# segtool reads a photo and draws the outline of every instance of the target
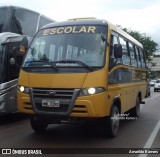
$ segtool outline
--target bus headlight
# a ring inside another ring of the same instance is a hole
[[[87,88],[81,89],[80,96],[84,96],[96,94],[101,93],[107,90],[103,87],[95,87],[97,88],[92,87],[91,88]]]
[[[29,94],[29,88],[22,86],[19,85],[18,87],[18,91],[23,92],[21,93]]]
[[[89,88],[88,91],[89,94],[91,95],[96,93],[96,89],[94,88]]]

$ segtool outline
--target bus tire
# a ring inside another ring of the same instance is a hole
[[[111,109],[110,116],[108,117],[106,117],[104,127],[105,125],[105,135],[106,135],[111,138],[113,138],[117,136],[118,135],[119,127],[120,120],[119,119],[119,110],[117,106],[115,105],[113,105]]]
[[[138,96],[136,100],[136,105],[131,111],[131,116],[134,117],[139,118],[140,116],[140,100]]]
[[[47,130],[48,123],[45,121],[36,117],[36,116],[30,118],[30,123],[33,130],[38,133],[42,133],[45,132],[46,128]]]

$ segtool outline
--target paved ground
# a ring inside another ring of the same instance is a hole
[[[136,148],[138,149],[143,148],[146,146],[149,148],[160,148],[160,134],[159,127],[158,123],[160,119],[160,113],[159,115],[160,107],[160,92],[154,93],[152,90],[151,97],[145,99],[146,104],[141,105],[141,116],[139,120],[129,120],[121,121],[119,136],[113,139],[105,138],[102,133],[102,129],[97,122],[93,122],[94,125],[72,124],[50,125],[48,129],[45,134],[37,134],[33,132],[30,126],[29,120],[23,115],[19,114],[4,116],[0,116],[0,148],[61,148],[132,148]],[[62,156],[71,157],[76,157],[80,156],[87,157],[95,157],[99,156],[104,157],[117,157],[115,156],[124,157],[130,156],[133,157],[156,157],[160,156],[160,155],[150,155],[128,154],[122,154],[118,155],[114,154],[81,154],[83,155],[77,154],[71,154],[65,155],[61,154],[47,155],[50,156],[55,156],[64,157]],[[95,149],[90,150],[94,151]],[[100,149],[97,150],[100,151]]]

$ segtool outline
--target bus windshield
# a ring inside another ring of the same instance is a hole
[[[64,27],[58,27],[44,30],[40,30],[34,39],[27,54],[23,64],[23,67],[42,67],[48,63],[48,66],[52,65],[49,63],[55,63],[56,67],[72,67],[76,66],[77,67],[81,67],[85,65],[91,67],[100,67],[104,66],[105,56],[105,46],[107,34],[106,28],[103,26],[68,26]]]

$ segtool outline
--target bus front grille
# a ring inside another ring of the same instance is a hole
[[[73,95],[74,91],[74,89],[40,89],[34,88],[33,90],[33,94],[34,98],[41,98],[46,99],[44,98],[51,99],[59,99],[63,98],[62,99],[66,98],[67,99],[71,99]]]
[[[74,102],[79,92],[79,90],[75,89],[43,89],[35,88],[33,89],[32,90],[32,100],[33,106],[35,110],[37,113],[40,112],[54,114],[54,113],[57,114],[69,113],[73,107]],[[43,102],[47,102],[46,103],[49,101],[58,101],[59,105],[58,107],[43,105]]]

